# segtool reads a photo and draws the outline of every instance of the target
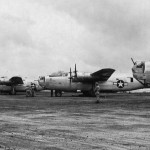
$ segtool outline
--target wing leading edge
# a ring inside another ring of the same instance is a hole
[[[114,72],[116,70],[109,68],[104,68],[106,69],[102,69],[89,75],[90,76],[78,76],[73,79],[73,82],[90,82],[103,81],[107,81]]]

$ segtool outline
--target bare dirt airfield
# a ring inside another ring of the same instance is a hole
[[[150,150],[150,94],[105,94],[107,95],[103,102],[98,104],[95,103],[95,98],[85,97],[74,97],[67,95],[58,98],[49,96],[49,93],[41,93],[34,97],[25,97],[25,95],[18,95],[14,96],[6,95],[0,95],[0,150],[53,150],[112,150]]]

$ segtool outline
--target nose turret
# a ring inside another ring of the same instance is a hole
[[[42,87],[46,86],[45,85],[45,76],[40,76],[38,80],[39,85]]]

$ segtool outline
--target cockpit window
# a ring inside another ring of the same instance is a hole
[[[44,76],[40,76],[39,79],[44,81],[45,83],[45,77]]]

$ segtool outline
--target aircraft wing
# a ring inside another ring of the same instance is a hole
[[[5,80],[6,79],[1,80],[0,78],[0,85],[4,85],[11,86],[21,84],[23,84],[23,82],[22,78],[18,76],[13,76],[15,77],[10,77],[12,78]]]
[[[101,80],[99,81],[107,81],[109,77],[113,74],[115,70],[110,68],[104,68],[106,69],[102,69],[98,71],[91,74],[92,77],[97,77]]]
[[[89,75],[91,76],[78,76],[73,79],[73,82],[90,82],[103,81],[107,81],[112,74],[113,74],[115,70],[110,68],[104,68],[106,69],[102,69],[98,71],[91,74]]]

